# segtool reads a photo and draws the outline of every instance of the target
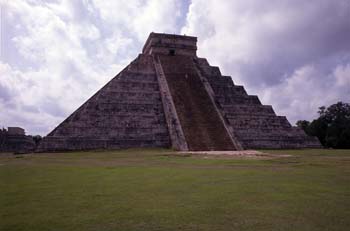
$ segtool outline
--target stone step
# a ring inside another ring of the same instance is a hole
[[[236,104],[221,104],[221,108],[224,110],[226,115],[231,116],[239,115],[243,116],[256,114],[257,113],[260,115],[274,115],[275,117],[275,113],[271,105],[256,105]]]
[[[290,128],[291,126],[286,118],[282,116],[276,116],[272,115],[261,117],[263,116],[252,116],[247,115],[243,116],[233,116],[228,118],[228,120],[231,126],[235,128],[247,129],[272,128],[281,128],[285,129],[286,128]]]
[[[218,114],[199,76],[196,71],[192,58],[188,57],[170,56],[160,56],[161,64],[169,86],[176,109],[189,148],[191,150],[233,150],[235,149],[231,140]]]
[[[262,105],[258,97],[253,95],[245,95],[247,96],[242,95],[238,95],[235,97],[215,97],[216,101],[222,105],[230,105],[228,104],[235,105],[251,105],[260,106]]]

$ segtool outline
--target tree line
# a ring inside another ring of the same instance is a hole
[[[304,130],[308,135],[312,136],[316,136],[324,147],[331,148],[350,148],[350,104],[348,103],[339,102],[328,107],[323,106],[319,108],[318,115],[319,113],[319,117],[311,122],[305,120],[301,120],[297,121],[296,125]]]

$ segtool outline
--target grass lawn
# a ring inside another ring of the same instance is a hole
[[[139,150],[109,151],[22,155],[8,155],[0,154],[0,230],[9,231],[31,230],[35,231],[46,230],[99,230],[103,231],[114,230],[282,230],[305,231],[318,230],[350,230],[350,150],[278,150],[265,152],[280,154],[290,154],[290,157],[279,157],[271,159],[217,158],[207,158],[192,156],[174,156],[169,150],[155,149]]]

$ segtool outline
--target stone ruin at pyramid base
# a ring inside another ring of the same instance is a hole
[[[196,151],[203,150],[231,150],[254,149],[306,148],[321,147],[317,138],[307,136],[301,129],[292,126],[284,116],[277,116],[270,105],[262,105],[257,96],[247,94],[243,86],[235,85],[230,76],[223,76],[218,67],[210,66],[206,59],[197,57],[197,37],[151,33],[144,46],[142,53],[115,77],[43,139],[37,151],[85,150],[92,149],[115,149],[137,147],[165,147],[183,151],[190,150]]]
[[[0,153],[5,152],[18,154],[23,153],[33,152],[35,150],[36,146],[35,141],[34,143],[33,137],[26,135],[25,136],[25,131],[23,128],[17,127],[8,127],[8,129],[2,128],[4,129],[0,129]]]

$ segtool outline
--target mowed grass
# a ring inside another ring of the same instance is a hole
[[[195,156],[174,156],[170,150],[154,149],[135,150],[19,155],[0,155],[0,230],[36,230],[104,230],[292,230],[350,230],[350,150],[266,150],[266,152],[277,154],[288,154],[292,156],[269,159],[241,158],[206,158]]]

